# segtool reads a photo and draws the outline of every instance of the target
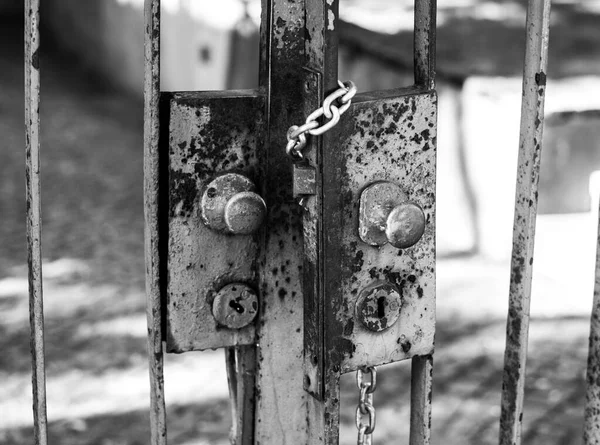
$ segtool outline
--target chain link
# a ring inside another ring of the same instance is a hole
[[[358,434],[357,445],[370,445],[372,442],[372,434],[375,428],[376,422],[376,416],[375,409],[373,405],[373,394],[376,388],[377,381],[376,378],[376,367],[366,367],[357,371],[357,386],[359,389],[359,401],[356,410],[356,426],[358,430]],[[363,416],[368,416],[368,423],[363,423]],[[369,381],[365,380],[365,375],[369,375]]]
[[[306,133],[315,136],[321,135],[326,132],[338,123],[342,114],[350,107],[351,101],[357,90],[356,86],[352,81],[342,82],[338,80],[339,88],[324,99],[322,106],[310,114],[303,125],[290,127],[287,133],[287,138],[286,153],[293,158],[299,160],[303,159],[303,150],[307,142],[307,138]],[[317,120],[323,116],[328,120],[320,125]]]

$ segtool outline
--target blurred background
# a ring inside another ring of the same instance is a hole
[[[142,167],[143,0],[46,0],[42,2],[42,182],[48,407],[51,444],[138,445],[149,443],[149,389],[145,342]],[[491,444],[497,442],[518,141],[526,0],[438,0],[438,74],[439,108],[438,151],[438,322],[434,373],[433,440],[435,444]],[[593,290],[600,170],[600,0],[554,0],[553,7],[534,276],[530,346],[523,435],[525,444],[581,444],[587,343]],[[0,397],[0,445],[32,444],[32,425],[25,239],[23,92],[23,1],[0,0]],[[249,88],[257,86],[260,1],[163,0],[162,90],[192,90]],[[352,79],[362,92],[412,84],[412,0],[341,0],[340,79]],[[175,445],[226,444],[231,420],[222,350],[167,357],[165,373],[170,443]],[[410,367],[402,363],[381,368],[375,401],[378,417],[375,441],[382,444],[408,443]],[[354,412],[357,394],[353,374],[342,379],[342,444],[355,442]]]

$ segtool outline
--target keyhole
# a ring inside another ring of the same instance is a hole
[[[385,307],[386,297],[382,297],[384,296],[377,298],[377,314],[378,318],[383,318],[385,315]]]
[[[245,310],[244,307],[235,300],[231,300],[229,304],[230,307],[240,314],[244,313]]]

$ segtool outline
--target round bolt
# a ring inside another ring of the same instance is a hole
[[[240,329],[250,324],[254,319],[257,313],[258,307],[258,300],[256,292],[245,284],[235,283],[224,286],[217,294],[213,302],[212,311],[215,320],[221,325],[231,329]]]
[[[404,249],[412,246],[420,240],[424,232],[426,221],[424,213],[420,206],[411,202],[405,202],[395,207],[390,213],[388,217],[385,232],[388,242],[396,248]]]
[[[389,283],[379,282],[369,286],[361,291],[356,304],[356,309],[357,317],[366,328],[375,332],[380,332],[389,328],[397,321],[400,316],[402,304],[402,297],[396,287]]]
[[[236,173],[228,173],[218,177],[209,183],[204,192],[201,201],[202,219],[207,226],[216,231],[237,235],[249,235],[259,229],[266,215],[266,206],[264,200],[254,192],[255,187],[251,180],[244,176]]]
[[[239,193],[230,198],[225,206],[224,215],[225,222],[228,229],[231,233],[238,235],[246,235],[251,234],[259,229],[266,216],[266,205],[264,201],[258,194],[248,191]]]

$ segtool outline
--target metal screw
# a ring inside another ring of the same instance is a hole
[[[400,315],[402,304],[402,296],[395,286],[386,282],[376,282],[361,291],[356,303],[356,311],[357,317],[366,328],[375,332],[379,332],[389,328],[397,321]]]
[[[256,316],[258,309],[258,297],[254,290],[245,284],[235,283],[224,286],[217,294],[213,302],[212,311],[215,320],[221,325],[231,329],[240,329],[250,324]]]

